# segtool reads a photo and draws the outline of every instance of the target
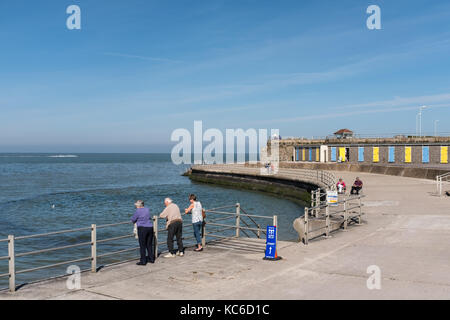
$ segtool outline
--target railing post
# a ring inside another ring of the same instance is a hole
[[[315,206],[316,200],[316,191],[314,190],[312,190],[311,195],[311,202],[312,214],[315,215],[315,208],[316,204]]]
[[[436,176],[436,191],[438,195],[440,195],[439,184],[439,176]]]
[[[330,222],[329,211],[329,207],[327,203],[325,210],[326,210],[326,237],[329,237],[331,227],[330,229]]]
[[[9,235],[8,238],[8,245],[9,265],[9,286],[10,292],[14,292],[16,291],[15,278],[15,256],[14,239],[14,235]]]
[[[308,208],[305,208],[304,211],[304,237],[305,245],[309,244],[308,243],[309,224],[308,219]]]
[[[318,218],[320,213],[320,189],[318,189],[316,190],[315,201],[315,207],[316,205],[315,213],[315,217]]]
[[[347,205],[347,199],[344,199],[344,230],[346,230],[347,229],[348,221],[347,222],[348,218]]]
[[[238,202],[236,205],[236,237],[239,238],[240,236],[240,205]]]
[[[159,247],[158,240],[158,228],[159,230],[158,216],[153,216],[154,235],[154,254],[155,260],[158,256],[158,245]]]
[[[359,212],[358,221],[358,225],[361,225],[362,208],[362,206],[361,195],[359,195]]]
[[[202,226],[202,247],[205,247],[206,245],[206,225],[205,221],[203,221]]]
[[[91,272],[96,273],[97,269],[97,239],[96,224],[92,224],[91,227]]]

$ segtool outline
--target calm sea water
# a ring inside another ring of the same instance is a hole
[[[153,215],[159,214],[163,209],[163,199],[169,195],[182,209],[188,206],[187,196],[191,193],[197,194],[204,207],[211,208],[235,204],[239,202],[248,213],[267,216],[279,215],[279,238],[283,240],[294,240],[297,236],[291,222],[303,212],[303,208],[289,201],[272,197],[262,193],[250,192],[194,183],[181,175],[187,169],[186,165],[177,166],[171,163],[170,154],[0,154],[0,240],[11,234],[18,236],[49,232],[125,221],[129,220],[134,211],[133,203],[138,199],[143,199]],[[30,256],[18,257],[16,263],[17,271],[47,264],[87,257],[90,255],[90,247],[86,246]],[[86,242],[90,240],[90,231],[79,232],[48,237],[16,241],[16,253]],[[62,266],[27,274],[17,274],[17,283],[31,281],[50,276],[65,274],[67,266]],[[138,245],[134,237],[98,245],[98,254],[130,248]],[[118,227],[98,230],[98,239],[125,235],[132,232],[131,224]],[[111,257],[100,258],[98,264],[106,264],[126,259],[137,258],[138,250]],[[7,273],[8,260],[0,260],[0,274]],[[0,256],[7,256],[7,242],[0,242]],[[7,286],[7,278],[0,278],[0,288]],[[82,270],[89,268],[89,262],[78,263]],[[188,226],[184,235],[188,238],[192,233]],[[160,236],[160,242],[164,242],[164,236]],[[190,217],[186,217],[185,221],[190,223]],[[257,221],[264,225],[267,221]],[[163,228],[163,221],[159,227]]]

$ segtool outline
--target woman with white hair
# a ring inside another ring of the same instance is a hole
[[[154,238],[153,222],[151,218],[149,209],[144,207],[144,201],[138,200],[135,204],[136,210],[134,214],[130,220],[137,225],[137,230],[140,249],[140,260],[136,265],[146,265],[147,262],[154,263],[155,259],[153,249],[153,236]],[[145,254],[148,253],[148,256]]]

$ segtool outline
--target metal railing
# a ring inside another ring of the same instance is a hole
[[[444,195],[443,194],[443,183],[446,182],[450,181],[450,172],[437,176],[436,177],[437,194],[440,196]]]
[[[313,184],[324,189],[332,190],[336,190],[337,177],[331,172],[322,170],[302,169],[279,168],[277,173],[272,176],[279,178],[286,178],[290,180],[296,180]],[[194,165],[191,169],[195,170],[195,169],[199,170],[222,173],[237,174],[245,174],[267,176],[267,174],[262,175],[260,171],[264,171],[264,168],[256,167],[258,168],[247,167],[241,164],[225,165],[216,164],[212,165]]]
[[[334,204],[329,204],[326,199],[327,193],[322,192],[321,188],[311,192],[311,207],[305,207],[304,210],[303,222],[304,226],[304,243],[307,244],[310,239],[309,234],[314,232],[317,235],[315,237],[323,236],[328,237],[332,231],[332,219],[339,222],[342,226],[340,228],[347,230],[348,225],[354,221],[357,225],[361,225],[361,218],[363,214],[362,209],[363,208],[362,199],[366,195],[358,195],[345,197]],[[324,221],[323,226],[320,226],[313,230],[310,230],[310,223],[312,220],[319,221]]]
[[[89,271],[96,273],[98,270],[98,259],[136,250],[140,248],[137,246],[116,251],[99,254],[97,252],[97,245],[138,236],[133,233],[102,239],[98,239],[97,232],[100,229],[111,228],[124,225],[132,225],[131,221],[100,225],[92,224],[91,227],[80,228],[46,233],[16,237],[10,234],[7,239],[0,239],[0,244],[8,242],[8,255],[0,257],[0,261],[4,260],[8,260],[8,273],[0,274],[0,278],[9,277],[9,288],[10,292],[16,292],[16,275],[82,262],[90,261],[90,268],[82,272]],[[258,238],[267,232],[254,219],[270,219],[276,227],[277,223],[277,216],[272,217],[246,214],[239,204],[234,205],[215,208],[206,211],[208,215],[207,222],[203,224],[202,237],[202,246],[206,245],[206,237],[225,239],[236,237],[240,237],[242,232],[248,238],[251,231]],[[80,243],[38,250],[16,253],[16,245],[19,240],[42,238],[54,235],[64,235],[62,234],[90,231],[90,241],[80,242]],[[20,270],[16,270],[16,259],[24,257],[69,249],[80,247],[90,247],[90,255],[76,259]],[[158,216],[153,216],[154,234],[154,255],[158,258],[159,248],[160,244],[158,240],[159,235],[169,231],[166,229],[160,229],[158,224],[159,220]],[[233,218],[236,221],[232,225],[223,223],[223,221]],[[220,234],[227,230],[234,230],[233,236]],[[235,208],[235,212],[221,211],[220,210]],[[192,237],[182,237],[183,240],[196,239],[193,235]],[[188,224],[183,224],[183,229],[193,227]],[[218,217],[209,221],[210,215]],[[135,259],[118,261],[123,262],[130,261]],[[47,280],[48,278],[37,280],[40,281]],[[206,225],[210,231],[206,232]]]
[[[234,228],[235,233],[234,237],[239,238],[243,233],[246,237],[251,238],[250,233],[259,238],[264,234],[266,234],[266,228],[264,228],[254,219],[264,219],[272,221],[273,226],[277,226],[278,220],[277,215],[269,216],[253,215],[249,214],[243,209],[238,202],[236,205],[216,208],[206,210],[207,216],[207,222],[203,226],[203,234],[202,243],[205,244],[207,236],[225,239],[233,236],[226,236],[216,234],[228,230],[233,230]],[[222,221],[231,219],[233,218],[235,220],[233,224],[216,223]],[[217,228],[207,232],[206,228],[207,226],[222,227],[222,229]],[[208,216],[212,214],[218,217],[209,222]],[[222,211],[220,210],[234,208],[235,208],[235,212]]]
[[[133,233],[105,239],[97,240],[97,229],[117,226],[127,224],[131,224],[131,222],[122,222],[118,223],[96,226],[98,225],[92,223],[91,227],[80,228],[46,233],[24,236],[15,237],[14,235],[9,235],[7,239],[0,240],[0,242],[7,241],[8,243],[8,256],[0,257],[0,260],[9,260],[8,270],[10,271],[6,274],[0,274],[0,278],[5,277],[9,277],[9,290],[14,293],[16,289],[16,275],[23,274],[75,263],[89,261],[91,262],[91,266],[90,270],[93,272],[97,272],[97,260],[98,258],[138,249],[140,247],[135,247],[119,251],[106,253],[107,254],[97,255],[97,244],[109,242],[121,239],[134,237]],[[90,241],[75,244],[56,247],[19,253],[16,253],[16,243],[21,240],[41,238],[57,235],[67,234],[85,231],[90,231],[91,237]],[[31,268],[19,270],[16,270],[16,259],[29,256],[81,247],[85,247],[86,246],[90,246],[91,251],[89,256],[71,260],[59,262]]]

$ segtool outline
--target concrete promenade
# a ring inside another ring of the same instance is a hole
[[[429,180],[363,173],[347,172],[334,172],[338,178],[342,176],[349,187],[357,175],[364,181],[364,206],[363,226],[351,226],[347,232],[339,231],[332,234],[332,238],[311,241],[308,246],[299,243],[279,242],[278,254],[284,259],[276,262],[263,261],[264,240],[235,240],[209,246],[201,253],[186,251],[186,256],[169,259],[159,258],[154,265],[136,266],[134,262],[105,268],[96,274],[82,273],[82,289],[71,291],[66,288],[65,279],[55,280],[23,287],[14,294],[6,292],[0,293],[0,299],[450,299],[450,197],[434,197],[435,183]],[[381,270],[381,290],[369,290],[365,284],[368,278],[367,267],[377,265]],[[278,217],[283,220],[283,208],[279,208]]]

